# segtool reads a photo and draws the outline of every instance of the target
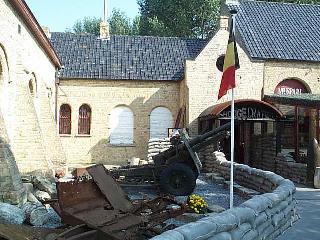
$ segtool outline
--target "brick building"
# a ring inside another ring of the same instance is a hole
[[[216,101],[222,72],[218,68],[221,57],[225,52],[228,38],[228,22],[227,7],[223,4],[219,28],[214,36],[209,40],[174,38],[115,36],[96,36],[88,34],[52,33],[49,41],[23,0],[8,1],[1,0],[0,17],[1,30],[7,33],[0,35],[1,82],[0,86],[1,94],[2,129],[6,129],[6,135],[19,168],[23,171],[55,167],[66,162],[70,165],[97,163],[114,164],[124,163],[128,159],[134,157],[146,159],[148,138],[167,136],[167,129],[174,126],[175,120],[180,116],[180,127],[189,127],[191,136],[216,126],[228,118],[228,96]],[[237,87],[235,93],[242,111],[241,116],[251,111],[257,112],[252,119],[245,118],[238,130],[238,160],[248,163],[265,162],[261,156],[274,156],[278,150],[276,145],[277,120],[285,115],[289,116],[283,126],[282,150],[296,151],[294,143],[300,135],[302,141],[300,149],[304,152],[306,139],[315,134],[316,125],[313,116],[315,111],[296,110],[292,107],[284,107],[272,101],[266,102],[265,96],[278,92],[297,93],[304,92],[319,93],[319,66],[320,32],[317,27],[319,6],[244,1],[234,7],[238,8],[236,31],[241,68],[237,72]],[[301,117],[301,127],[297,126],[298,136],[292,131],[293,119],[297,111]],[[270,149],[270,153],[260,151],[264,148]]]
[[[236,128],[236,161],[246,163],[260,168],[277,171],[277,165],[283,164],[277,162],[276,154],[292,156],[291,160],[303,163],[299,168],[306,172],[307,150],[311,139],[315,138],[319,140],[319,116],[317,104],[308,104],[308,99],[320,99],[319,79],[320,75],[320,39],[320,30],[318,26],[320,5],[303,5],[283,3],[273,3],[249,1],[243,1],[238,5],[228,7],[238,9],[236,20],[236,36],[238,44],[239,59],[241,68],[237,72],[237,86],[234,93],[238,102],[235,106],[239,122]],[[207,109],[200,113],[199,124],[200,130],[209,129],[229,119],[230,103],[226,103],[228,96],[220,101],[213,103],[207,103],[210,95],[217,96],[219,85],[219,69],[214,74],[209,71],[204,75],[199,75],[192,71],[194,82],[201,82],[202,86],[206,84],[206,79],[212,78],[213,86],[205,85],[209,95],[198,96],[200,102],[194,104],[199,107],[199,111],[192,111],[195,118],[202,109]],[[209,69],[224,52],[223,45],[227,38],[226,29],[220,29],[200,55],[215,56],[199,61],[199,57],[191,64],[198,65],[203,69]],[[286,100],[294,95],[294,99],[299,99],[299,103]],[[221,146],[228,152],[228,146]],[[298,176],[299,172],[291,171]],[[274,108],[273,114],[269,107]],[[276,110],[280,110],[279,115]],[[287,168],[291,169],[288,164]]]
[[[25,195],[19,172],[29,172],[36,169],[48,171],[65,163],[65,156],[56,128],[54,119],[55,105],[55,72],[61,65],[60,61],[46,36],[24,1],[20,0],[0,0],[0,131],[0,201],[4,200],[13,204],[23,203]]]
[[[216,120],[221,112],[217,112],[215,117],[207,111],[214,109],[216,105],[228,101],[228,95],[217,102],[217,94],[222,73],[216,66],[218,58],[224,54],[228,37],[228,17],[225,4],[223,5],[219,29],[210,41],[191,39],[144,37],[113,36],[109,39],[103,39],[88,34],[52,33],[51,40],[65,67],[61,72],[58,94],[58,106],[67,107],[71,113],[68,133],[60,135],[70,163],[88,163],[92,162],[115,163],[123,162],[132,157],[146,158],[147,142],[152,135],[155,126],[162,129],[157,137],[166,137],[166,128],[171,127],[180,110],[186,108],[183,127],[189,127],[191,135],[198,134],[202,125],[219,124]],[[276,120],[287,114],[292,121],[284,124],[282,144],[286,152],[295,151],[292,127],[294,123],[292,119],[294,109],[264,102],[264,95],[275,93],[276,89],[281,89],[282,83],[299,84],[308,92],[319,93],[319,40],[313,36],[320,34],[315,21],[319,20],[317,13],[319,6],[245,1],[232,7],[238,8],[237,21],[237,33],[238,49],[241,66],[237,73],[236,99],[242,102],[239,106],[270,113],[273,117],[258,117],[243,122],[238,129],[239,148],[238,158],[247,163],[254,160],[250,152],[257,152],[250,143],[263,131],[273,136],[259,141],[268,143],[275,155],[276,149],[275,142]],[[82,133],[80,108],[84,104],[90,107],[90,132]],[[301,148],[305,151],[309,135],[308,117],[304,118],[306,111],[300,110],[302,124],[300,136],[305,136]],[[112,133],[123,137],[112,142]],[[153,110],[160,107],[160,113],[153,118]],[[111,124],[116,122],[121,123],[118,128]],[[228,104],[225,104],[224,110],[228,110]],[[162,127],[160,122],[166,122]]]

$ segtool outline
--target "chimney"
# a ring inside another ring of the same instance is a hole
[[[102,21],[100,24],[100,38],[103,39],[110,39],[109,28],[109,26],[107,22]]]
[[[231,5],[240,5],[239,0],[221,0],[220,15],[220,29],[227,30],[228,30],[229,21],[229,17],[230,15],[228,6]]]
[[[48,27],[42,26],[42,29],[45,34],[49,40],[51,37],[50,29]]]
[[[107,10],[108,12],[107,5],[107,0],[104,0],[104,16],[103,20],[100,24],[100,38],[103,39],[110,39],[109,26],[108,22],[107,21]]]

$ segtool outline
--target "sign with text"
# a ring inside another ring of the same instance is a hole
[[[284,95],[293,95],[305,93],[308,93],[308,91],[304,84],[294,79],[287,79],[279,83],[275,89],[274,93]]]
[[[271,112],[264,110],[266,109],[261,109],[253,107],[243,107],[241,108],[235,108],[235,119],[240,120],[268,120],[275,119],[274,114],[271,113]],[[231,117],[231,110],[229,109],[221,112],[219,116],[219,119],[230,119]]]

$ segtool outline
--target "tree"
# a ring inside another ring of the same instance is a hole
[[[140,29],[140,16],[134,17],[136,18],[132,21],[127,17],[125,13],[117,9],[113,9],[111,15],[108,20],[111,35],[139,35]],[[80,20],[77,21],[72,28],[73,32],[78,33],[89,33],[97,35],[99,35],[100,29],[100,24],[102,20],[97,18],[85,17],[84,19]],[[70,31],[68,28],[66,31]]]
[[[77,20],[73,27],[73,32],[78,33],[91,33],[97,35],[99,35],[101,19],[100,19],[93,17],[86,17],[82,20]]]
[[[141,16],[140,27],[140,34],[143,35],[168,36],[191,37],[199,37],[206,38],[212,36],[214,31],[217,26],[217,20],[219,16],[220,0],[186,0],[182,1],[178,0],[137,0],[140,7]]]
[[[265,1],[272,2],[282,2],[291,3],[306,4],[320,4],[320,0],[267,0]]]
[[[140,31],[140,16],[136,16],[133,20],[131,28],[131,31],[132,35],[139,35]]]
[[[117,9],[113,9],[111,17],[108,19],[110,30],[110,34],[113,35],[131,35],[132,31],[132,27],[130,19],[125,15],[125,13]]]

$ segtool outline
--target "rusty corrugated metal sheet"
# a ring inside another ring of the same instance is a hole
[[[88,173],[91,175],[95,183],[96,183],[100,190],[108,200],[113,207],[115,209],[120,210],[124,212],[127,212],[131,210],[133,206],[132,205],[127,196],[121,188],[115,181],[109,173],[107,174],[105,169],[103,165],[96,165],[87,168]]]

